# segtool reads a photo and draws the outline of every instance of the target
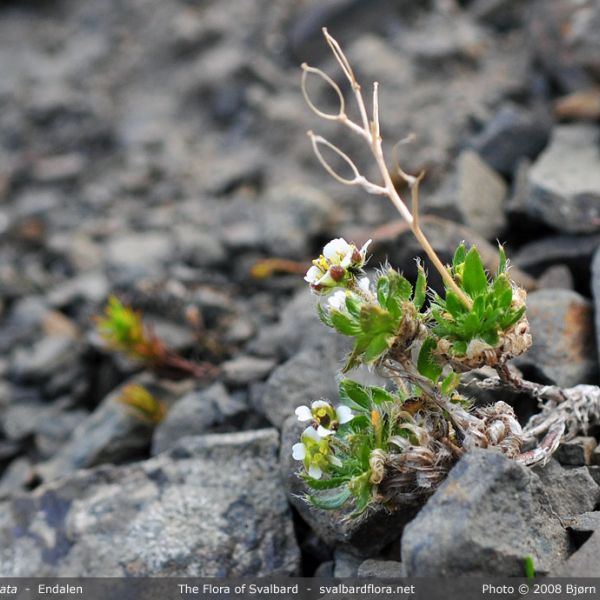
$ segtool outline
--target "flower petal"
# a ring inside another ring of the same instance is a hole
[[[335,466],[338,467],[342,467],[343,465],[342,461],[338,458],[332,455],[331,455],[329,459],[329,462]]]
[[[306,428],[303,432],[301,436],[301,439],[308,438],[318,442],[322,439],[317,432],[312,426]]]
[[[344,256],[348,251],[350,247],[349,243],[343,238],[337,238],[332,240],[325,245],[323,249],[323,256],[329,261],[336,259],[339,260],[338,256]]]
[[[302,443],[297,443],[293,445],[292,450],[292,455],[294,459],[299,461],[304,459],[306,456],[306,448],[304,444]]]
[[[322,272],[318,267],[313,265],[308,270],[304,278],[304,280],[308,282],[309,283],[314,283],[322,276]]]
[[[368,277],[363,277],[358,281],[358,285],[361,290],[365,292],[370,292],[370,281]]]
[[[351,410],[347,405],[341,405],[336,408],[336,414],[340,423],[343,424],[351,421],[354,417]]]
[[[317,400],[312,402],[311,407],[314,410],[320,408],[331,408],[331,404],[329,402],[322,400]]]
[[[308,406],[301,406],[295,409],[295,413],[299,421],[301,422],[312,421],[312,412]]]
[[[317,429],[317,433],[321,438],[325,438],[330,436],[334,434],[333,430],[326,429],[326,428],[320,425],[319,425]]]
[[[318,466],[314,465],[311,464],[308,470],[308,474],[314,479],[320,479],[322,475],[322,470]]]
[[[328,304],[330,308],[336,310],[341,311],[345,308],[346,298],[346,292],[342,290],[338,290],[332,295],[328,299]]]
[[[361,248],[359,252],[363,258],[363,260],[365,256],[368,248],[371,243],[372,243],[372,239],[369,239]]]

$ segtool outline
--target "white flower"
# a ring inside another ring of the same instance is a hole
[[[352,420],[354,417],[351,410],[348,406],[344,405],[339,405],[336,409],[336,413],[338,420],[340,424],[344,424]]]
[[[342,238],[339,238],[332,240],[325,245],[323,249],[323,255],[328,262],[345,267],[349,266],[352,260],[352,256],[355,249],[355,246],[347,242]]]
[[[343,290],[338,290],[332,295],[328,298],[328,302],[329,308],[339,311],[343,311],[346,306],[346,292]]]
[[[308,471],[309,476],[313,478],[314,479],[320,479],[322,475],[322,471],[320,467],[314,464],[310,464]]]
[[[293,445],[292,450],[292,455],[294,459],[300,461],[305,459],[306,455],[306,446],[302,443],[297,443]]]
[[[307,406],[304,405],[296,408],[295,413],[299,421],[302,422],[311,421],[313,417],[311,409]]]
[[[318,280],[322,277],[322,271],[318,267],[313,265],[308,270],[304,278],[305,281],[312,284],[316,284]]]
[[[368,277],[364,277],[360,279],[359,278],[358,285],[359,287],[363,292],[370,293],[370,281]]]

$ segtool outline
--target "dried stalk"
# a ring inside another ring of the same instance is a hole
[[[457,295],[466,307],[471,308],[473,302],[460,288],[454,280],[446,266],[441,261],[420,226],[418,215],[418,192],[423,173],[416,177],[408,174],[398,167],[399,174],[411,189],[412,213],[397,192],[386,164],[382,143],[379,118],[379,105],[378,82],[373,82],[372,109],[372,118],[369,122],[367,110],[361,89],[349,62],[337,41],[323,27],[323,34],[344,74],[350,83],[359,111],[361,124],[352,121],[345,112],[345,101],[342,91],[332,78],[320,69],[302,64],[302,92],[308,105],[315,114],[324,119],[338,122],[364,139],[369,146],[383,181],[383,185],[372,182],[362,175],[350,157],[336,146],[321,136],[308,132],[315,154],[322,165],[331,176],[342,184],[361,187],[370,194],[387,196],[405,221],[448,287]],[[309,74],[314,74],[320,77],[334,89],[339,101],[338,113],[327,113],[317,108],[310,98],[307,88],[307,79]],[[321,145],[326,146],[339,156],[350,167],[354,178],[345,178],[339,175],[324,158],[320,150]]]

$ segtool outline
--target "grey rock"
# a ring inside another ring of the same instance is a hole
[[[575,286],[574,283],[574,279],[570,269],[565,265],[554,265],[545,270],[539,278],[538,281],[538,285],[540,289],[562,289],[573,290]]]
[[[358,569],[357,576],[360,578],[376,578],[380,579],[393,578],[400,578],[406,576],[405,568],[402,562],[389,560],[371,559],[367,559],[366,561],[362,562]]]
[[[41,459],[49,459],[59,452],[62,447],[68,440],[73,432],[88,416],[88,412],[83,410],[55,410],[48,417],[40,419],[36,425],[33,431],[35,447]]]
[[[29,337],[35,334],[48,310],[47,299],[39,296],[27,296],[16,301],[8,312],[3,321],[2,329],[0,332],[0,352],[7,352],[19,344],[26,341]]]
[[[21,382],[37,382],[50,378],[56,374],[66,370],[79,360],[80,344],[74,338],[63,336],[48,336],[40,339],[29,349],[22,348],[15,351],[11,358],[9,372],[14,379]]]
[[[110,285],[108,280],[104,274],[100,272],[86,272],[66,282],[55,288],[48,293],[48,300],[50,305],[55,308],[63,308],[77,301],[85,301],[93,303],[98,303],[105,299],[108,294],[110,289]]]
[[[320,564],[315,571],[314,577],[331,578],[335,577],[334,576],[334,569],[335,565],[334,561],[330,560],[331,561],[326,561]]]
[[[591,272],[591,282],[592,294],[594,302],[595,325],[596,335],[596,344],[598,351],[599,364],[600,362],[600,244],[599,249],[595,252],[592,263]]]
[[[105,463],[119,463],[144,457],[149,449],[155,424],[131,412],[118,400],[125,386],[129,384],[143,385],[158,400],[170,404],[189,389],[189,383],[183,382],[177,386],[169,382],[158,380],[146,374],[131,379],[111,392],[100,404],[73,432],[68,442],[62,446],[59,452],[49,460],[36,466],[37,471],[44,481],[48,481],[79,469],[88,468]]]
[[[52,411],[52,408],[42,402],[25,402],[13,403],[5,410],[0,428],[8,440],[16,441],[20,441],[32,435],[42,420],[47,419]]]
[[[600,576],[600,562],[598,558],[600,555],[600,532],[595,532],[583,545],[581,548],[574,553],[561,565],[556,568],[550,575],[554,577],[566,577],[570,578],[579,577],[585,577],[596,578]]]
[[[561,125],[554,130],[550,145],[540,156],[529,171],[529,193],[525,209],[530,216],[566,233],[588,233],[600,231],[600,128],[588,125]]]
[[[571,468],[563,468],[554,458],[544,467],[535,469],[543,485],[553,512],[561,517],[568,517],[592,511],[600,500],[600,488],[590,475],[587,467]]]
[[[129,232],[114,236],[106,245],[106,259],[111,265],[132,273],[145,273],[154,272],[166,263],[173,250],[172,244],[167,234],[163,232],[155,232],[135,233]]]
[[[475,231],[487,239],[496,239],[506,226],[506,222],[504,202],[507,191],[506,183],[492,168],[488,166],[476,152],[466,150],[460,154],[457,164],[457,185],[456,198],[465,223]]]
[[[568,466],[582,466],[591,464],[592,454],[598,445],[597,440],[593,437],[585,437],[583,436],[574,438],[561,444],[555,454],[555,458],[563,465]]]
[[[598,445],[594,450],[592,453],[591,460],[591,464],[594,465],[599,465],[600,467],[600,445]]]
[[[291,515],[277,473],[278,433],[272,429],[232,434],[219,434],[188,438],[171,451],[151,460],[124,467],[105,466],[77,473],[58,481],[42,486],[31,493],[0,503],[0,575],[5,576],[235,576],[294,575],[299,569],[299,551],[295,540]]]
[[[285,421],[282,434],[280,464],[283,479],[290,503],[297,509],[301,517],[326,544],[346,548],[356,555],[371,556],[390,543],[399,540],[405,525],[414,517],[418,510],[416,506],[405,506],[391,513],[381,506],[372,509],[362,519],[348,519],[351,509],[344,509],[336,511],[322,511],[311,507],[303,498],[307,490],[298,475],[298,463],[292,458],[292,445],[297,443],[305,425],[301,423],[293,415]]]
[[[21,457],[11,462],[0,478],[0,498],[11,496],[23,492],[23,488],[31,481],[33,472],[31,462],[25,457]]]
[[[548,141],[551,121],[548,119],[520,108],[514,105],[506,105],[489,121],[484,129],[471,143],[474,150],[496,171],[509,177],[513,174],[520,160],[524,158],[535,159],[543,149]]]
[[[198,391],[193,391],[177,401],[170,409],[165,419],[157,427],[152,438],[152,454],[155,455],[173,446],[183,437],[202,434],[218,426],[235,423],[246,411],[246,406],[242,403],[231,398],[222,383],[216,383],[207,389]]]
[[[569,521],[568,528],[577,533],[587,533],[596,531],[600,531],[600,512],[596,511],[581,514]]]
[[[402,539],[402,560],[409,576],[431,576],[444,577],[458,575],[483,576],[521,576],[523,567],[523,556],[532,555],[539,573],[548,572],[567,556],[570,547],[568,537],[559,520],[550,510],[543,486],[538,476],[526,468],[496,452],[477,449],[467,453],[451,471],[448,477],[413,521],[406,527]]]
[[[259,400],[259,408],[264,416],[277,427],[281,428],[285,420],[292,415],[298,406],[307,405],[316,400],[325,398],[335,402],[338,397],[338,393],[336,381],[336,372],[339,368],[337,358],[332,356],[333,352],[327,348],[319,347],[314,349],[305,349],[274,370],[265,385]]]
[[[515,364],[521,369],[530,368],[547,380],[563,387],[568,387],[583,383],[594,383],[597,371],[597,357],[593,326],[593,309],[591,303],[578,293],[567,290],[556,289],[535,291],[527,296],[527,317],[529,321],[533,338],[533,345],[527,353],[515,359]]]
[[[345,549],[337,549],[334,553],[334,565],[333,576],[336,578],[342,578],[357,577],[358,569],[363,560]]]
[[[588,467],[588,471],[593,480],[600,486],[600,466],[598,465],[591,465]]]
[[[226,383],[235,386],[245,385],[253,381],[262,380],[272,371],[276,364],[275,360],[261,358],[250,356],[239,356],[227,361],[220,365]]]

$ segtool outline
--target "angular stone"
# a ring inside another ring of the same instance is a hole
[[[367,559],[366,561],[362,562],[358,569],[357,576],[360,578],[375,578],[380,579],[406,577],[405,567],[401,562],[389,560]]]
[[[548,572],[568,555],[570,543],[560,521],[550,510],[544,488],[538,476],[528,469],[496,452],[476,449],[466,454],[451,471],[447,479],[429,500],[414,520],[406,527],[402,539],[402,561],[409,576],[430,576],[445,577],[457,575],[484,576],[521,576],[523,571],[523,557],[533,555],[538,572]]]
[[[555,454],[555,458],[563,465],[570,466],[579,466],[590,465],[593,452],[598,445],[597,440],[593,437],[586,437],[582,436],[562,443],[559,447]]]
[[[595,532],[582,546],[579,550],[572,554],[566,562],[556,568],[550,575],[554,577],[565,577],[569,578],[582,577],[596,578],[600,577],[600,563],[599,559],[600,553],[600,532]]]
[[[565,468],[560,465],[557,460],[552,459],[549,463],[542,468],[536,468],[535,470],[543,485],[553,512],[561,517],[570,517],[594,510],[600,499],[600,486],[594,481],[586,467],[572,468]]]
[[[303,405],[309,405],[313,401],[325,398],[335,403],[338,397],[338,392],[336,380],[337,360],[331,349],[320,347],[313,349],[307,348],[296,355],[273,371],[266,383],[258,401],[260,411],[276,427],[281,428],[285,420],[292,415],[297,407]]]
[[[204,390],[194,391],[177,400],[169,410],[165,419],[157,426],[153,436],[152,445],[152,454],[156,455],[173,446],[183,437],[199,435],[217,427],[221,429],[229,425],[230,429],[243,416],[247,407],[242,403],[231,398],[223,384],[219,382]]]
[[[300,557],[294,534],[292,519],[277,472],[278,433],[268,430],[187,438],[171,451],[151,460],[124,467],[106,466],[77,473],[0,504],[0,576],[82,576],[189,576],[204,577],[290,575],[298,573]]]
[[[475,231],[487,239],[494,239],[498,237],[506,225],[505,209],[504,202],[507,191],[507,186],[503,179],[475,152],[467,150],[462,152],[458,159],[457,166],[457,182],[456,199],[465,223]]]
[[[282,432],[280,463],[282,476],[289,501],[298,511],[301,517],[326,544],[346,547],[355,554],[363,556],[372,556],[388,544],[400,539],[404,527],[417,513],[418,508],[412,505],[390,512],[380,505],[359,519],[348,518],[352,509],[343,509],[335,511],[323,511],[312,507],[302,498],[307,490],[301,479],[297,475],[299,463],[292,458],[292,446],[297,442],[306,425],[298,422],[297,418],[293,415],[285,421]]]
[[[592,233],[600,230],[600,128],[585,124],[559,125],[554,131],[550,145],[540,156],[529,172],[529,194],[524,208],[530,216],[562,232],[569,233]]]
[[[149,449],[155,424],[128,410],[119,400],[124,387],[129,384],[136,384],[145,387],[157,400],[170,404],[189,389],[189,383],[184,382],[174,385],[169,382],[158,380],[146,374],[131,379],[111,392],[100,404],[73,432],[69,440],[56,455],[46,462],[38,464],[36,469],[43,480],[48,481],[79,469],[88,468],[105,463],[120,463],[145,457]]]
[[[559,289],[551,290],[545,289],[530,293],[527,298],[527,314],[534,343],[527,353],[516,358],[513,362],[521,369],[530,368],[539,376],[562,387],[568,387],[583,383],[594,383],[597,371],[597,357],[593,323],[593,309],[591,303],[578,293],[568,290]]]
[[[266,359],[250,356],[238,356],[236,358],[226,361],[220,365],[226,382],[231,385],[245,385],[253,381],[262,380],[272,371],[276,364],[274,360],[270,359]]]
[[[514,105],[506,105],[489,121],[484,129],[472,142],[472,146],[486,163],[496,171],[507,176],[512,176],[520,160],[524,158],[534,159],[542,151],[548,140],[549,134],[550,120],[529,112]]]

